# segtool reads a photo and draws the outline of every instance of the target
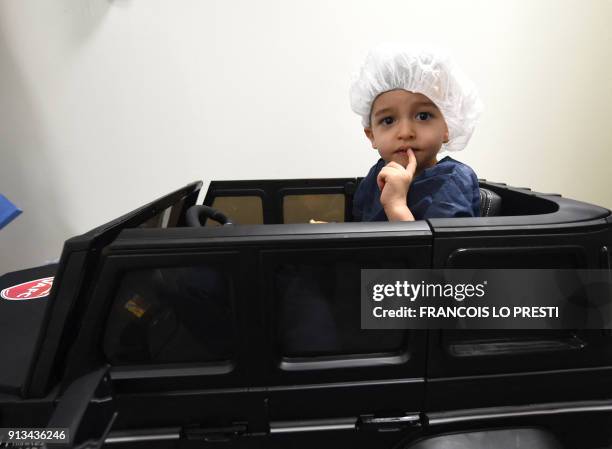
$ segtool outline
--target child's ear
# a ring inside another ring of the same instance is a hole
[[[372,148],[376,149],[376,145],[375,141],[371,128],[364,128],[364,132],[367,137],[370,141],[372,145]]]
[[[444,138],[443,143],[448,143],[449,139],[449,134],[448,129],[447,129],[444,135]]]

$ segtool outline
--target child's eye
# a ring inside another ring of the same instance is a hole
[[[416,119],[421,121],[425,121],[433,117],[431,113],[427,112],[421,112],[416,115]]]
[[[394,119],[391,117],[385,117],[379,122],[382,124],[389,125],[393,123]]]

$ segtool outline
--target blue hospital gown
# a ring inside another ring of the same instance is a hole
[[[478,182],[476,175],[470,167],[449,157],[445,157],[432,167],[426,169],[417,177],[413,181],[409,189],[407,204],[415,219],[420,220],[431,218],[476,217],[480,216],[480,198]],[[376,179],[381,169],[387,164],[381,159],[370,170],[367,175],[360,183],[353,199],[353,221],[388,221],[380,200],[380,191],[377,184]]]

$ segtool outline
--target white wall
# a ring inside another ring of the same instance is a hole
[[[612,59],[610,55],[612,8],[611,0],[385,1],[187,0],[0,0],[0,190],[25,212],[0,232],[0,273],[35,265],[59,256],[62,242],[193,180],[362,176],[377,159],[348,104],[348,79],[372,45],[386,40],[429,41],[448,48],[480,89],[487,109],[468,148],[456,157],[472,165],[480,177],[562,195],[612,208],[611,170],[612,164]]]

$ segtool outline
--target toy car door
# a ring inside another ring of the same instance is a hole
[[[362,269],[426,268],[429,262],[430,236],[425,222],[401,223],[355,223],[340,225],[318,225],[317,234],[305,234],[304,224],[294,235],[260,251],[262,289],[261,293],[264,328],[266,332],[266,351],[261,359],[267,363],[266,382],[268,388],[271,447],[308,447],[316,444],[358,447],[391,447],[420,426],[420,413],[424,403],[426,339],[424,332],[412,332],[401,330],[367,330],[360,327],[360,275]]]
[[[437,410],[608,398],[612,391],[606,379],[612,365],[612,350],[610,332],[603,329],[535,330],[444,330],[431,332],[429,366],[428,410]],[[609,248],[612,242],[610,210],[553,195],[547,195],[493,184],[489,184],[502,198],[505,208],[502,216],[482,218],[450,219],[430,219],[435,237],[433,259],[434,268],[506,269],[509,277],[515,268],[536,270],[545,269],[575,269],[610,270]],[[530,285],[517,285],[518,291]]]

